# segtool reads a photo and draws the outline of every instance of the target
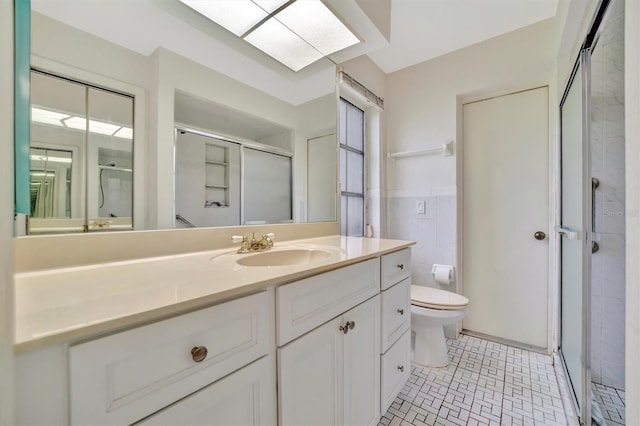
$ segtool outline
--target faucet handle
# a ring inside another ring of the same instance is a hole
[[[275,233],[268,233],[264,235],[270,239],[274,239],[275,235]]]
[[[240,243],[244,241],[248,237],[244,236],[235,235],[231,236],[231,241],[234,243]]]

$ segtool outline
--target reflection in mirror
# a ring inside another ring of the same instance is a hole
[[[72,151],[30,148],[30,182],[31,218],[45,219],[43,218],[71,218],[71,212],[70,200],[71,188]]]
[[[220,139],[178,129],[175,150],[175,198],[176,227],[228,226],[240,224],[240,145]]]
[[[50,81],[44,90],[32,89],[34,108],[46,109],[46,122],[32,123],[43,136],[31,147],[71,151],[70,218],[61,218],[64,223],[37,224],[40,218],[30,218],[28,234],[132,229],[132,218],[135,211],[135,229],[161,229],[184,227],[336,220],[337,143],[336,132],[337,106],[335,64],[326,57],[296,73],[176,0],[147,0],[104,2],[77,0],[32,0],[31,28],[32,66],[37,74],[75,88],[56,89]],[[73,106],[67,105],[73,98],[78,100]]]
[[[133,98],[39,71],[33,70],[31,74],[31,210],[26,233],[35,234],[132,228],[132,156]]]
[[[273,147],[260,146],[253,142],[232,141],[192,130],[177,129],[175,156],[176,227],[229,226],[245,224],[284,223],[292,222],[292,155],[272,151]]]
[[[244,157],[244,171],[243,175],[244,183],[244,224],[273,223],[286,223],[292,221],[292,161],[291,156],[283,155],[245,147],[243,151]]]

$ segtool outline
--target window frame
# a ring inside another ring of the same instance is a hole
[[[349,145],[342,140],[342,131],[339,132],[339,141],[340,174],[342,174],[343,167],[342,160],[342,153],[343,149],[347,153],[351,152],[362,157],[362,167],[360,171],[360,175],[362,182],[362,193],[347,191],[347,184],[346,180],[349,173],[348,162],[346,162],[347,155],[345,155],[345,168],[344,183],[341,175],[340,203],[341,231],[341,235],[350,236],[357,236],[361,237],[365,235],[367,203],[367,183],[366,174],[367,166],[366,143],[366,111],[362,108],[340,95],[339,100],[340,104],[344,102],[348,108],[354,108],[361,114],[362,120],[361,119],[362,127],[361,131],[362,139],[361,150]],[[362,226],[359,230],[358,234],[349,234],[349,213],[348,204],[343,203],[343,199],[347,201],[351,198],[358,198],[362,200],[362,216],[361,220]],[[340,106],[340,121],[344,120],[347,127],[348,125],[348,114],[342,115],[342,107]],[[346,216],[346,223],[342,220]],[[341,190],[344,185],[345,190]]]

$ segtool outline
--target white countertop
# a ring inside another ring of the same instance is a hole
[[[271,285],[283,284],[404,248],[415,243],[407,241],[331,236],[275,243],[274,250],[298,247],[324,246],[334,253],[328,259],[306,264],[281,266],[255,267],[241,266],[235,262],[240,257],[249,255],[236,254],[234,248],[67,268],[15,274],[15,307],[16,311],[15,350],[21,352],[52,344],[81,339],[156,320],[259,290]]]

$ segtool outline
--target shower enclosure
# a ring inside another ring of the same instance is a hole
[[[561,236],[560,243],[560,355],[572,393],[574,406],[582,424],[603,424],[624,424],[624,285],[625,281],[624,236],[625,228],[624,190],[624,0],[602,0],[575,65],[560,105],[561,132],[560,165],[560,225],[555,228]]]

